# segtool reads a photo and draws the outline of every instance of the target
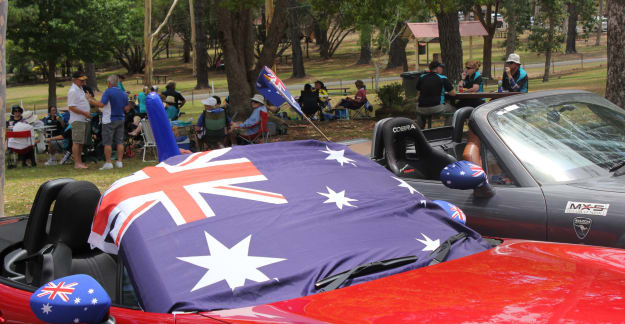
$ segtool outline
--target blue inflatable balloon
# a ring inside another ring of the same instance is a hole
[[[447,214],[449,217],[457,222],[462,224],[466,224],[466,216],[462,210],[458,207],[453,204],[450,203],[442,200],[433,200],[435,201],[431,201],[436,204],[442,208]]]
[[[168,119],[160,97],[157,93],[153,92],[146,96],[146,109],[148,117],[156,143],[159,160],[159,162],[163,161],[173,156],[180,154],[171,126],[169,119]]]
[[[470,162],[462,160],[463,161],[454,162],[446,166],[440,173],[440,178],[443,184],[448,187],[454,189],[462,189],[460,190],[475,189],[481,187],[486,183],[487,179],[484,170],[479,166]]]

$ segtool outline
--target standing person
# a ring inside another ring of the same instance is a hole
[[[119,168],[123,167],[123,159],[124,147],[123,143],[124,139],[124,119],[125,109],[129,106],[127,94],[118,87],[119,80],[117,75],[110,75],[107,79],[107,89],[102,96],[101,100],[98,101],[90,97],[89,102],[93,105],[102,108],[103,115],[102,118],[102,140],[104,147],[104,152],[106,161],[100,170],[105,170],[113,168],[111,157],[112,153],[112,146],[116,144],[117,158],[115,167]]]
[[[167,97],[171,96],[174,97],[175,101],[175,106],[178,111],[179,112],[186,102],[185,98],[184,97],[180,92],[176,91],[176,82],[172,80],[171,80],[167,82],[166,86],[166,90],[162,92],[163,95]]]
[[[445,65],[437,61],[432,61],[429,65],[429,72],[420,75],[416,85],[417,93],[419,98],[416,110],[417,114],[417,123],[423,129],[425,125],[425,117],[436,115],[446,112],[453,112],[454,108],[445,102],[445,92],[454,97],[456,93],[452,85],[447,77],[442,75]]]
[[[72,85],[69,90],[67,96],[68,106],[70,113],[70,117],[69,122],[72,127],[72,151],[74,159],[74,167],[77,169],[86,169],[87,167],[82,161],[81,153],[84,145],[87,139],[87,127],[89,127],[90,113],[90,106],[84,90],[82,88],[87,78],[82,72],[77,71],[72,74]]]
[[[137,98],[139,103],[139,112],[142,118],[143,116],[147,114],[146,109],[146,98],[150,91],[150,89],[146,86],[144,86],[142,92],[138,94]]]
[[[48,115],[42,119],[44,125],[50,127],[50,130],[46,132],[52,137],[62,135],[66,126],[63,118],[57,115],[57,108],[54,106],[50,106],[48,109]],[[56,156],[56,152],[63,152],[63,145],[62,141],[50,141],[48,145],[49,159],[48,161],[44,163],[46,166],[53,165],[57,165]]]
[[[483,80],[479,71],[478,71],[481,65],[480,61],[475,60],[473,61],[467,61],[465,64],[465,72],[463,72],[463,78],[460,82],[458,87],[462,87],[463,91],[467,93],[472,93],[483,92]],[[456,103],[456,107],[459,108],[468,106],[472,107],[476,107],[484,103],[484,99],[475,98],[477,99],[464,99],[460,100]]]
[[[502,86],[503,90],[511,92],[517,92],[528,93],[528,77],[526,71],[521,67],[520,56],[512,52],[508,57],[506,61],[506,67],[505,67],[502,79]]]

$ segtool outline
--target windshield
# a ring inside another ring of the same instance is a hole
[[[594,94],[563,94],[528,100],[493,111],[487,117],[494,130],[540,184],[558,183],[609,175],[609,169],[625,158],[625,112],[607,100]]]

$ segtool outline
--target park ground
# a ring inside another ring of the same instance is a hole
[[[5,188],[5,216],[28,214],[37,189],[42,183],[50,179],[66,177],[93,182],[103,192],[116,180],[155,163],[143,163],[140,156],[124,161],[124,168],[104,171],[97,170],[100,164],[90,164],[88,170],[76,170],[70,165],[44,167],[43,163],[48,155],[39,154],[39,167],[6,170]],[[367,84],[369,98],[377,109],[381,105],[373,91],[372,78],[375,74],[374,65],[355,65],[359,50],[356,36],[348,37],[331,60],[321,60],[317,55],[314,46],[310,47],[310,59],[305,60],[307,77],[300,79],[290,79],[291,66],[286,64],[277,64],[277,72],[287,85],[310,83],[318,79],[325,81],[346,81],[345,87],[351,87],[351,92],[355,92],[355,87],[347,80],[363,79]],[[557,89],[582,89],[604,95],[606,82],[606,61],[584,63],[582,69],[581,62],[556,67],[549,82],[542,82],[544,67],[528,68],[530,77],[530,91]],[[155,74],[161,74],[177,81],[178,89],[187,95],[189,102],[183,109],[187,114],[184,118],[197,118],[202,108],[199,100],[190,100],[189,96],[205,94],[210,90],[194,91],[195,81],[191,75],[191,64],[182,64],[179,56],[156,60]],[[376,120],[371,119],[322,122],[316,123],[333,142],[357,138],[369,138]],[[21,101],[26,109],[44,110],[47,102],[47,84],[13,86],[7,89],[7,107]],[[274,136],[270,141],[284,141],[322,138],[311,126],[300,121],[292,121],[287,135]],[[578,51],[587,59],[606,57],[605,35],[600,46],[594,46],[594,37],[588,42],[582,39],[578,41]],[[504,52],[501,39],[496,39],[493,49],[493,61],[498,63],[496,75],[500,75]],[[224,73],[211,72],[210,77],[217,92],[228,91]],[[525,64],[544,63],[544,56],[519,50]],[[134,94],[141,90],[140,76],[129,76],[125,83],[126,88]],[[58,107],[64,107],[69,81],[65,81],[57,90],[59,100]],[[105,80],[110,73],[124,73],[124,70],[109,70],[98,73],[99,86],[101,90],[106,89]],[[415,68],[415,45],[409,44],[407,48],[408,59],[411,71]],[[583,56],[579,54],[565,55],[561,54],[555,57],[556,62],[578,60]],[[481,59],[481,40],[473,39],[473,59]],[[402,73],[401,69],[382,70],[382,77],[395,77]],[[463,41],[464,59],[468,59],[468,41]],[[430,44],[430,54],[439,52],[438,44]],[[484,91],[493,91],[497,85],[489,84]],[[337,94],[333,96],[337,102],[343,95]],[[387,81],[379,85],[401,81]],[[422,64],[426,55],[422,55]]]

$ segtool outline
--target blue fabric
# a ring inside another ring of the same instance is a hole
[[[473,163],[463,160],[449,164],[441,170],[440,177],[441,181],[448,187],[455,189],[465,190],[483,186],[487,181],[486,175],[483,169],[479,166]]]
[[[82,274],[78,274],[57,279],[50,282],[37,289],[31,296],[30,301],[30,308],[37,318],[47,323],[103,323],[108,317],[108,312],[111,305],[111,300],[107,293],[96,280],[89,276]]]
[[[527,77],[527,74],[525,70],[521,67],[519,67],[519,75],[518,79],[515,80],[517,84],[522,80]],[[526,80],[526,81],[520,90],[520,92],[525,93],[529,92],[528,91],[528,86],[529,80]]]
[[[170,122],[167,117],[160,97],[157,93],[151,92],[146,99],[146,110],[148,115],[148,119],[151,125],[156,143],[159,160],[160,162],[170,157],[180,154],[179,150],[178,150]]]
[[[442,87],[441,90],[441,98],[440,103],[441,105],[445,103],[445,87]],[[442,80],[447,79],[447,77],[443,75],[436,73],[437,76]]]
[[[120,240],[122,256],[146,312],[163,312],[236,308],[269,303],[317,293],[313,283],[319,280],[370,262],[417,255],[418,261],[398,268],[353,279],[352,285],[428,265],[434,256],[432,252],[446,240],[459,232],[466,232],[467,238],[453,244],[448,260],[460,258],[490,248],[478,233],[451,219],[444,210],[378,164],[340,144],[315,141],[298,141],[234,147],[174,157],[155,167],[145,168],[134,176],[122,179],[103,196],[94,220],[94,231],[89,242],[93,243],[98,233],[115,237],[128,217],[138,215],[125,230]],[[125,198],[134,199],[131,204],[119,205]]]
[[[173,105],[169,105],[166,109],[166,113],[167,117],[170,121],[176,119],[178,115],[178,109]]]
[[[281,106],[284,102],[288,102],[292,109],[303,117],[303,113],[299,104],[290,93],[284,84],[271,69],[265,66],[261,71],[257,79],[256,86],[257,91],[267,99],[273,106]]]
[[[113,87],[106,89],[101,99],[101,102],[106,105],[106,104],[110,103],[111,109],[111,121],[118,120],[124,120],[124,115],[125,113],[124,108],[128,103],[128,97],[126,93],[117,87]]]

